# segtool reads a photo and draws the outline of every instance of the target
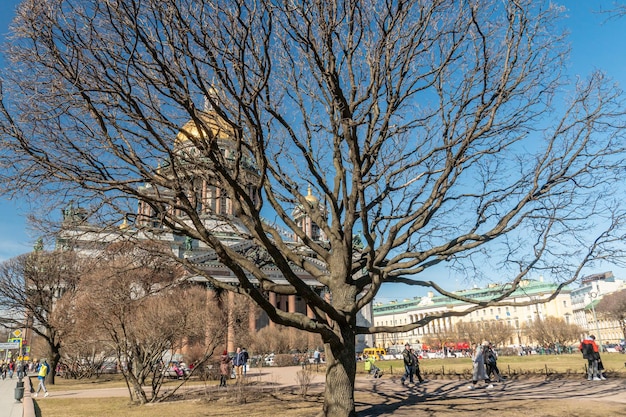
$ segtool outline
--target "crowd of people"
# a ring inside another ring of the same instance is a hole
[[[34,396],[36,397],[42,389],[44,392],[44,396],[48,397],[48,392],[45,383],[45,379],[48,374],[50,367],[46,359],[41,360],[27,361],[16,361],[12,360],[4,361],[0,361],[0,375],[3,380],[7,378],[12,379],[14,375],[20,380],[30,374],[36,374],[39,382],[37,390]]]

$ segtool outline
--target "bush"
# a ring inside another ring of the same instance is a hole
[[[298,357],[293,355],[294,354],[276,354],[274,357],[274,366],[289,366],[296,365],[300,362],[298,362]]]

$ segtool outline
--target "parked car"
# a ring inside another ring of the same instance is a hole
[[[116,374],[118,371],[117,363],[115,362],[105,362],[101,365],[100,370],[100,374]]]
[[[274,364],[274,359],[275,355],[273,352],[265,357],[264,362],[266,366],[273,366]]]

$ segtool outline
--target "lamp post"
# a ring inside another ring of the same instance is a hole
[[[597,335],[597,339],[599,344],[599,351],[602,352],[602,341],[599,327],[596,314],[594,303],[594,301],[597,296],[597,292],[592,291],[592,292],[588,293],[591,300],[591,305],[593,317],[595,323]]]

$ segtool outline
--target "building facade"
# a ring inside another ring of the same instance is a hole
[[[535,343],[525,332],[523,325],[549,317],[563,318],[566,323],[579,325],[585,334],[594,334],[603,343],[617,343],[624,338],[619,321],[596,314],[595,307],[603,296],[626,288],[626,282],[614,278],[612,271],[583,277],[580,287],[573,289],[566,286],[553,300],[540,302],[557,289],[557,285],[543,282],[542,277],[538,280],[526,280],[507,298],[502,302],[523,303],[537,300],[536,304],[524,306],[492,306],[477,310],[460,317],[455,316],[435,319],[425,326],[403,333],[384,333],[377,335],[374,346],[387,348],[405,343],[418,344],[429,338],[440,338],[454,333],[455,325],[461,322],[505,322],[513,331],[513,335],[509,341],[509,345],[531,345]],[[416,322],[424,318],[438,315],[448,312],[462,312],[470,308],[470,304],[444,296],[436,296],[430,291],[427,296],[386,303],[375,303],[374,308],[374,325],[379,326],[402,325]],[[506,286],[493,284],[486,287],[459,291],[454,294],[479,301],[492,299],[506,291]]]
[[[221,243],[243,255],[262,264],[261,270],[277,284],[288,284],[278,268],[274,266],[262,248],[246,238],[245,227],[237,218],[230,198],[220,186],[219,176],[211,174],[211,161],[195,163],[194,158],[200,158],[193,139],[203,137],[213,137],[225,161],[235,161],[236,142],[232,140],[234,133],[209,106],[199,116],[200,125],[192,120],[186,123],[173,141],[173,154],[180,165],[189,164],[187,197],[196,202],[196,207],[205,228],[218,237]],[[240,281],[231,270],[220,262],[216,252],[201,241],[175,234],[165,227],[155,206],[139,200],[136,215],[125,216],[120,224],[108,227],[90,223],[87,212],[71,203],[63,210],[63,228],[57,239],[57,247],[77,251],[86,256],[94,256],[106,248],[109,244],[125,240],[145,241],[156,240],[169,246],[174,255],[192,262],[209,275],[223,283],[238,285]],[[282,295],[267,291],[266,298],[273,306],[286,312],[301,313],[313,318],[313,313],[304,300],[296,295]],[[311,240],[322,243],[327,239],[321,228],[312,221],[304,207],[296,206],[292,213],[293,220]],[[246,190],[249,198],[255,203],[260,196],[257,187],[259,174],[251,159],[243,157],[238,162],[242,166],[241,185]],[[266,326],[274,326],[265,313],[261,313],[251,304],[248,322],[250,331],[254,332]],[[314,279],[303,269],[292,266],[297,275],[311,288],[329,300],[332,296],[324,286]],[[158,195],[160,199],[177,198],[170,191],[151,184],[143,184],[137,192],[146,195]],[[359,326],[370,326],[372,322],[372,306],[367,306],[359,312],[357,320]],[[181,174],[176,172],[165,162],[155,169],[164,179]],[[187,280],[206,286],[209,296],[217,294],[207,280],[201,276],[189,276]],[[302,246],[295,234],[282,231],[282,238],[287,245]],[[322,212],[325,208],[309,189],[305,198],[306,204],[315,205]],[[228,328],[227,350],[235,351],[234,330]],[[357,342],[358,346],[372,345],[372,336],[361,336]],[[180,218],[185,219],[184,213],[174,213],[173,204],[164,208]],[[229,292],[225,304],[226,308],[234,302],[234,293]],[[311,255],[306,261],[317,264],[323,270],[325,266]],[[250,277],[251,282],[256,283],[255,277]],[[127,217],[132,217],[135,221],[129,222]]]
[[[496,321],[505,323],[513,330],[509,345],[526,345],[532,342],[525,333],[523,324],[550,316],[563,317],[567,323],[572,322],[573,314],[569,288],[565,288],[552,300],[526,306],[492,306],[477,310],[462,316],[455,316],[435,319],[424,326],[405,333],[389,334],[379,334],[376,338],[376,346],[386,348],[396,345],[423,343],[425,339],[449,337],[453,333],[458,322],[489,322]],[[376,326],[399,325],[414,323],[425,318],[439,315],[449,312],[464,312],[473,305],[448,297],[429,292],[426,296],[383,304],[379,303],[374,305],[374,322]],[[541,280],[526,280],[520,283],[519,287],[502,302],[521,303],[544,299],[556,290],[557,285],[546,283]],[[455,294],[478,301],[486,301],[495,298],[506,290],[508,286],[492,284],[486,288],[476,288],[455,292]]]
[[[611,271],[602,273],[590,275],[583,278],[580,286],[572,291],[571,295],[574,312],[574,323],[579,325],[590,334],[594,334],[599,342],[606,343],[617,343],[624,338],[621,324],[618,320],[598,314],[595,309],[602,298],[607,295],[621,290],[626,289],[626,281],[615,278]]]

